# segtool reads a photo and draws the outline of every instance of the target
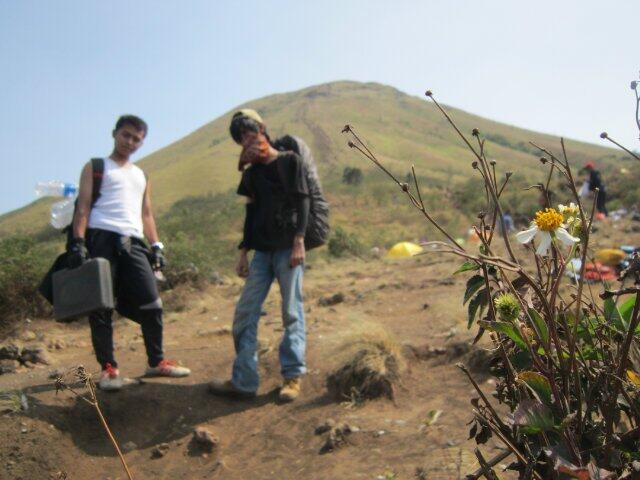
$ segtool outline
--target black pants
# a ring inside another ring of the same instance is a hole
[[[162,316],[163,312],[155,278],[149,261],[147,247],[141,240],[98,229],[88,229],[86,237],[87,248],[91,257],[101,257],[109,260],[116,300],[116,310],[122,315],[141,325],[149,365],[155,367],[163,358],[162,339],[163,329]],[[104,370],[107,364],[118,367],[114,357],[113,337],[112,310],[93,313],[89,317],[92,341],[97,360]]]
[[[606,191],[602,190],[598,192],[598,196],[596,200],[596,208],[599,212],[603,213],[607,216],[608,216],[608,212],[606,208]]]

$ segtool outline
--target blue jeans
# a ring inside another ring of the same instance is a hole
[[[304,312],[302,300],[302,284],[304,267],[300,265],[294,268],[290,267],[291,248],[272,252],[256,251],[249,267],[249,274],[235,310],[233,326],[233,334],[236,356],[234,361],[231,380],[235,387],[246,392],[256,392],[259,385],[259,378],[257,360],[257,331],[263,303],[269,291],[274,278],[278,280],[282,298],[282,313],[284,332],[279,349],[279,356],[282,376],[287,379],[298,377],[306,373],[305,356],[306,345]]]

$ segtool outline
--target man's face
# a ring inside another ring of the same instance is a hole
[[[145,132],[142,130],[138,130],[131,125],[126,124],[113,133],[115,148],[118,153],[124,157],[128,157],[137,151],[142,146],[145,136]]]

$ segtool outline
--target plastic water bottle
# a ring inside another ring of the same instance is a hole
[[[71,224],[73,218],[75,199],[74,197],[58,202],[52,205],[51,210],[50,222],[53,227],[57,229],[62,229]]]
[[[77,185],[70,183],[66,183],[59,181],[49,181],[47,182],[39,182],[36,186],[36,195],[39,197],[44,197],[49,196],[70,198],[77,195]]]

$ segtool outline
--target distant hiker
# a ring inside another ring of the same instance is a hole
[[[147,375],[154,376],[183,377],[190,374],[190,370],[164,359],[162,343],[163,337],[162,304],[158,291],[154,270],[160,270],[164,267],[163,245],[159,240],[150,201],[150,184],[142,170],[130,161],[130,157],[142,144],[147,133],[147,124],[137,116],[126,115],[119,118],[113,131],[114,149],[110,156],[99,162],[102,172],[96,172],[94,161],[87,163],[82,170],[77,204],[72,226],[72,234],[67,246],[67,257],[70,268],[79,266],[90,257],[103,257],[110,262],[117,304],[116,311],[141,325],[148,361]],[[91,314],[89,318],[93,348],[102,369],[99,381],[100,389],[119,390],[123,384],[114,355],[112,317],[112,311],[108,310]],[[93,199],[93,181],[101,181],[98,200]],[[151,250],[145,245],[143,236],[151,243]]]
[[[305,166],[302,157],[293,151],[298,147],[290,144],[294,137],[285,137],[290,143],[280,151],[276,148],[286,142],[276,141],[272,143],[267,134],[265,125],[256,111],[245,109],[234,114],[230,126],[230,133],[235,142],[243,147],[239,163],[242,177],[237,193],[247,198],[245,223],[236,270],[239,276],[246,277],[246,282],[236,307],[233,324],[233,336],[236,353],[230,380],[215,379],[209,386],[213,394],[240,397],[255,397],[259,384],[257,357],[257,332],[262,306],[274,279],[278,281],[282,298],[283,336],[279,349],[279,354],[283,384],[279,396],[281,401],[294,401],[300,393],[300,377],[306,373],[305,353],[306,345],[302,289],[305,254],[305,240],[310,212],[310,193]],[[252,262],[248,262],[249,250],[255,250]]]
[[[597,211],[607,216],[608,212],[606,206],[606,196],[605,187],[601,177],[600,171],[595,169],[595,166],[593,162],[588,162],[584,165],[584,169],[589,175],[588,182],[589,188],[588,186],[589,191],[594,192],[596,188],[599,189],[596,201],[596,207]]]
[[[515,231],[514,220],[510,212],[506,211],[503,215],[504,224],[506,231],[508,234],[514,231]],[[502,227],[502,223],[498,219],[496,222],[499,232],[502,236],[503,232]]]

